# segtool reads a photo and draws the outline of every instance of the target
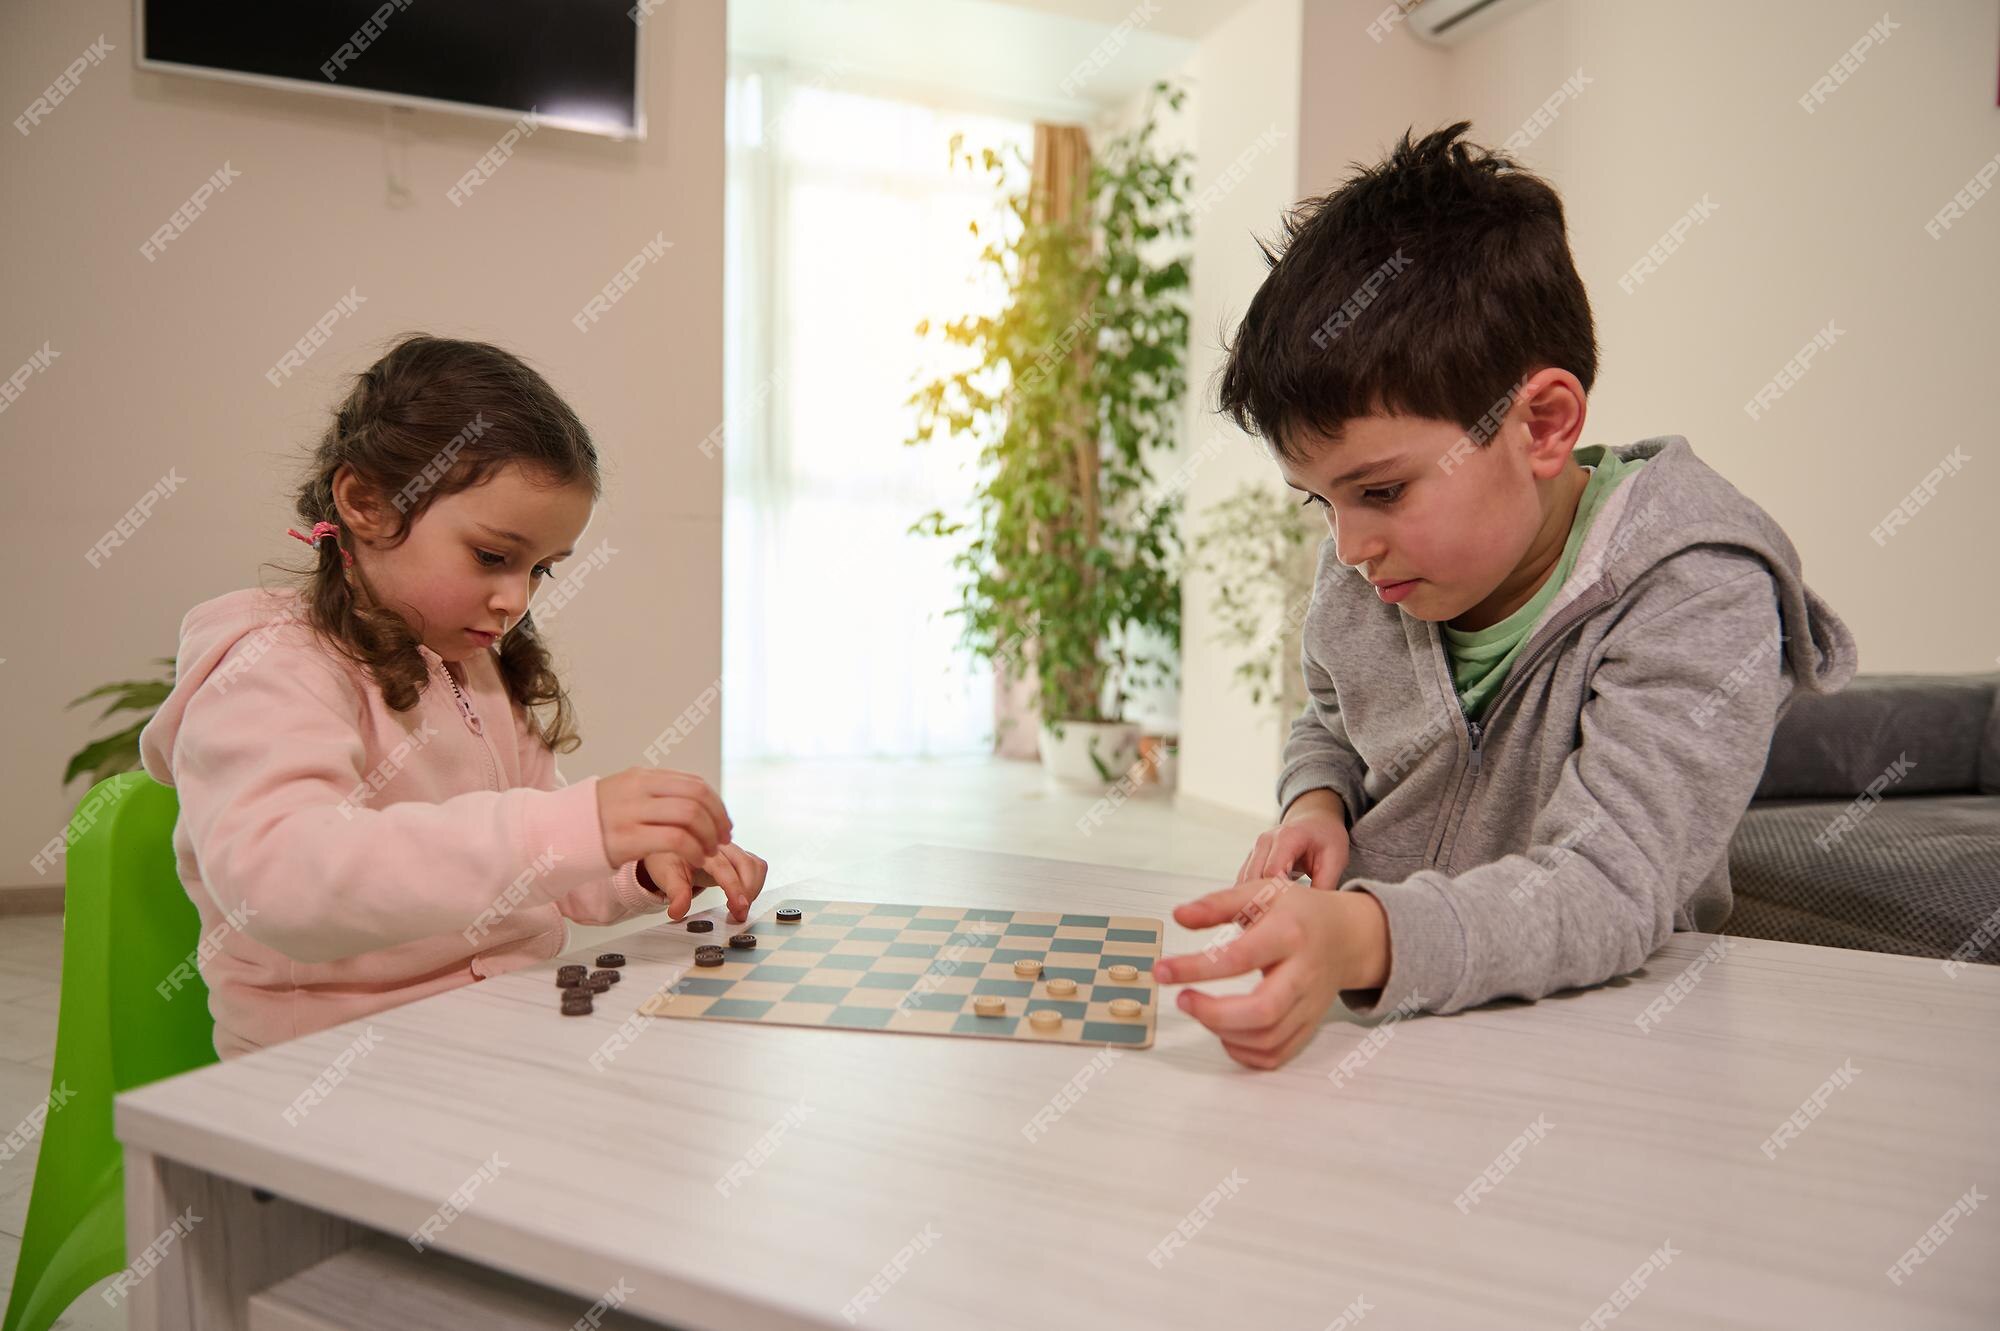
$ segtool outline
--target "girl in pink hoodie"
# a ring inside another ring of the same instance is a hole
[[[566,785],[553,757],[578,745],[570,703],[528,611],[535,588],[578,543],[601,490],[597,454],[581,421],[540,375],[515,356],[486,344],[412,336],[361,375],[321,439],[297,494],[298,536],[317,552],[301,589],[236,591],[193,608],[183,621],[174,690],[140,738],[145,769],[180,796],[175,842],[180,879],[203,918],[199,968],[210,989],[217,1052],[229,1057],[559,955],[569,920],[601,925],[653,910],[682,919],[699,887],[719,885],[740,921],[765,882],[766,863],[735,845],[724,804],[699,776],[647,767]]]

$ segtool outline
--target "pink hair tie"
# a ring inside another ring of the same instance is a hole
[[[288,528],[287,534],[317,549],[321,540],[330,536],[341,553],[344,567],[352,567],[353,562],[351,553],[339,545],[339,529],[333,522],[321,521],[314,524],[309,535],[303,534],[294,529]]]

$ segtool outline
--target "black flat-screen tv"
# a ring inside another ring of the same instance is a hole
[[[137,63],[144,68],[414,106],[440,108],[512,121],[533,110],[538,123],[621,138],[645,137],[640,63],[641,21],[659,0],[281,0],[136,0]]]

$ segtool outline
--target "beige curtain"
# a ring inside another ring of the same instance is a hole
[[[1089,207],[1090,147],[1083,127],[1037,123],[1034,127],[1030,216],[1037,222],[1086,221]],[[1001,666],[995,676],[995,754],[1004,758],[1036,760],[1039,746],[1038,690],[1031,671],[1023,678]],[[1079,448],[1079,465],[1084,483],[1095,489],[1096,455],[1093,447],[1087,454]]]

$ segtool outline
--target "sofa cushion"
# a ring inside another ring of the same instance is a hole
[[[1850,800],[1781,801],[1751,806],[1733,836],[1729,860],[1736,907],[1723,933],[1948,958],[1977,936],[1984,942],[1972,950],[1968,959],[2000,962],[2000,866],[2000,796],[1965,795],[1883,800],[1856,810]]]
[[[1995,716],[1997,675],[1870,675],[1857,677],[1838,694],[1797,694],[1775,731],[1756,799],[1846,799],[1857,795],[1886,773],[1894,774],[1888,793],[1899,796],[1933,793],[1995,793],[2000,773],[1989,774],[1981,750],[2000,743],[1987,737]]]

